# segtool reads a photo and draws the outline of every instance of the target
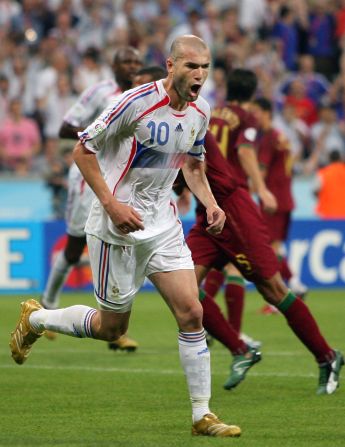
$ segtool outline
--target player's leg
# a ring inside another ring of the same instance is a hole
[[[235,242],[237,252],[236,261],[243,274],[250,280],[254,282],[260,292],[267,302],[277,307],[285,317],[290,327],[296,335],[315,357],[320,367],[320,384],[318,392],[334,392],[338,384],[338,377],[343,361],[342,355],[331,348],[322,335],[315,320],[304,302],[290,291],[284,283],[279,273],[279,268],[277,258],[271,247],[266,225],[252,200],[248,196],[246,191],[239,189],[232,197],[231,207],[226,211],[231,217],[231,222],[237,223],[231,227],[231,234],[236,236]],[[328,385],[329,379],[333,381],[333,385]],[[255,227],[255,233],[251,229]],[[238,228],[238,234],[235,233]]]
[[[274,276],[267,280],[263,280],[256,285],[263,297],[271,304],[275,305],[285,317],[289,326],[295,334],[300,340],[314,356],[320,368],[320,374],[318,392],[320,394],[330,394],[334,392],[339,384],[339,374],[344,362],[342,354],[338,351],[331,348],[321,333],[317,323],[310,311],[304,302],[290,291],[283,282],[278,271]]]
[[[225,425],[209,410],[209,401],[211,394],[210,361],[210,355],[206,342],[205,334],[202,322],[202,309],[198,297],[198,288],[191,253],[185,242],[181,226],[177,226],[158,238],[152,254],[146,267],[146,274],[156,287],[166,302],[175,318],[179,329],[178,340],[180,359],[186,378],[192,405],[193,424],[192,433],[196,435],[225,436],[239,436],[241,431],[238,427]]]
[[[211,393],[210,354],[206,342],[205,334],[202,323],[202,308],[198,299],[198,289],[193,269],[159,272],[151,274],[149,278],[157,288],[171,310],[177,322],[179,330],[178,340],[180,359],[187,381],[192,407],[193,422],[192,433],[196,435],[227,436],[239,436],[241,431],[238,427],[224,424],[210,411],[209,404]]]
[[[222,260],[218,267],[223,267],[226,257],[222,257],[222,253],[216,243],[214,238],[210,237],[204,228],[195,224],[187,236],[186,241],[192,253],[193,260],[195,265],[195,272],[198,284],[200,288],[200,293],[199,298],[203,308],[203,323],[206,331],[228,348],[233,355],[241,354],[247,351],[247,346],[239,338],[238,334],[229,324],[225,317],[224,317],[220,308],[213,298],[201,286],[211,267],[218,266],[217,261],[221,256]]]
[[[32,346],[34,342],[43,335],[46,330],[75,337],[82,338],[86,337],[109,341],[119,337],[127,330],[130,312],[123,313],[119,314],[115,312],[107,310],[97,310],[88,306],[80,305],[71,306],[66,308],[52,310],[44,309],[36,300],[29,300],[22,303],[20,317],[17,325],[11,337],[10,345],[12,356],[16,363],[21,364],[26,360],[31,351]]]
[[[224,283],[224,276],[225,278],[224,272],[216,269],[211,269],[207,275],[204,281],[203,285],[203,289],[206,293],[212,297],[215,297]]]
[[[103,310],[99,310],[83,305],[77,305],[55,310],[44,309],[41,305],[34,300],[30,300],[22,304],[20,319],[12,336],[10,345],[13,359],[20,364],[24,362],[29,354],[33,343],[47,330],[76,337],[89,337],[109,341],[119,338],[127,329],[131,306],[136,290],[133,284],[133,272],[125,270],[127,265],[131,258],[131,254],[121,248],[106,243],[90,235],[88,242],[95,294],[96,299]],[[116,265],[116,269],[111,267]]]
[[[67,235],[67,243],[65,248],[63,251],[59,252],[55,259],[48,278],[47,284],[42,296],[41,301],[42,306],[47,309],[55,309],[59,307],[59,300],[61,291],[71,270],[79,261],[86,245],[86,236],[76,237],[77,236]]]
[[[244,310],[245,285],[244,280],[239,270],[231,263],[228,263],[224,269],[226,273],[225,282],[225,292],[224,292],[227,311],[228,320],[230,324],[237,332],[241,332],[243,310]]]
[[[241,362],[242,368],[236,370],[242,372],[238,376],[236,382],[232,379],[232,387],[237,386],[245,377],[250,368],[261,359],[261,354],[257,348],[252,348],[245,343],[240,337],[239,333],[235,331],[223,315],[220,308],[213,298],[204,291],[200,289],[200,299],[203,309],[203,324],[208,333],[227,347],[233,356],[235,361]],[[229,246],[228,237],[223,242],[221,239],[218,245],[218,239],[209,236],[205,229],[198,225],[194,225],[188,235],[186,240],[191,251],[195,265],[195,270],[198,284],[201,284],[208,271],[211,266],[222,267],[227,260],[231,260],[233,257],[231,253],[225,253],[222,248],[225,242]]]
[[[70,271],[79,261],[86,245],[86,237],[84,229],[94,195],[91,189],[86,183],[76,165],[72,164],[69,171],[68,180],[68,195],[66,205],[66,223],[67,243],[64,251],[59,253],[54,261],[45,290],[41,299],[41,304],[48,309],[55,309],[59,307],[59,296],[62,288]]]
[[[211,296],[201,287],[199,290],[199,297],[203,310],[203,325],[207,332],[226,347],[227,347],[232,354],[233,355],[243,354],[247,352],[248,348],[245,343],[241,340],[237,331],[232,327],[224,316],[219,306]],[[194,266],[198,284],[202,282],[202,278],[207,275],[208,268],[201,265]]]

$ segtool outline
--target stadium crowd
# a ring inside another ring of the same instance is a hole
[[[163,65],[173,39],[178,35],[190,33],[200,36],[211,48],[213,64],[209,79],[203,89],[203,95],[212,107],[222,106],[225,100],[226,76],[231,69],[241,67],[253,70],[259,79],[258,96],[264,96],[274,103],[274,125],[288,136],[293,154],[295,175],[313,175],[319,168],[328,165],[330,153],[337,151],[341,159],[345,153],[345,0],[192,0],[187,2],[178,0],[0,0],[0,168],[0,173],[22,176],[35,175],[45,177],[59,203],[65,197],[66,177],[71,160],[67,150],[73,146],[60,142],[58,134],[64,115],[84,89],[102,80],[112,78],[111,61],[115,49],[125,45],[135,46],[142,55],[146,65]]]

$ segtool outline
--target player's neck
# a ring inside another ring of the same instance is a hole
[[[173,85],[172,81],[168,78],[166,78],[163,82],[163,86],[166,92],[170,99],[170,107],[177,111],[181,111],[185,110],[188,106],[188,102],[182,99],[177,92]]]

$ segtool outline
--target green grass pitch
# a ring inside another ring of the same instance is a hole
[[[156,293],[141,293],[136,299],[131,320],[130,335],[141,343],[137,353],[110,352],[104,342],[60,336],[53,342],[43,338],[37,342],[27,362],[21,366],[16,365],[10,357],[8,345],[10,331],[14,328],[18,317],[20,298],[0,295],[1,310],[0,315],[0,446],[47,447],[90,447],[179,447],[235,445],[241,447],[345,447],[345,382],[332,396],[316,396],[318,369],[312,357],[290,331],[282,315],[264,316],[258,314],[262,301],[256,293],[250,292],[247,296],[244,320],[244,331],[262,342],[263,360],[249,372],[245,381],[233,391],[225,391],[222,387],[227,375],[231,358],[226,349],[216,342],[211,349],[213,397],[210,406],[224,421],[240,425],[243,431],[242,437],[237,439],[223,439],[190,437],[191,415],[186,385],[179,362],[176,325],[166,306]],[[345,290],[311,291],[307,302],[319,322],[322,331],[333,346],[345,351]],[[63,294],[62,306],[80,303],[95,305],[91,294]]]

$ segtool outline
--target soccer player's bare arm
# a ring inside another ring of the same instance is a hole
[[[277,202],[273,194],[268,190],[266,186],[261,172],[259,166],[258,161],[255,150],[253,146],[245,145],[241,145],[238,149],[238,154],[241,165],[251,182],[254,190],[262,201],[264,205],[265,210],[269,212],[274,212],[277,208]]]
[[[213,234],[218,234],[222,231],[225,221],[225,214],[218,205],[212,193],[206,176],[203,162],[190,156],[189,155],[182,169],[187,185],[194,194],[206,208],[207,218],[209,225],[206,230]]]
[[[86,181],[95,193],[107,213],[115,225],[122,233],[126,234],[130,232],[144,229],[140,215],[131,207],[117,201],[111,192],[102,175],[96,155],[85,148],[81,142],[78,142],[75,147],[73,153],[74,159],[77,165]]]

